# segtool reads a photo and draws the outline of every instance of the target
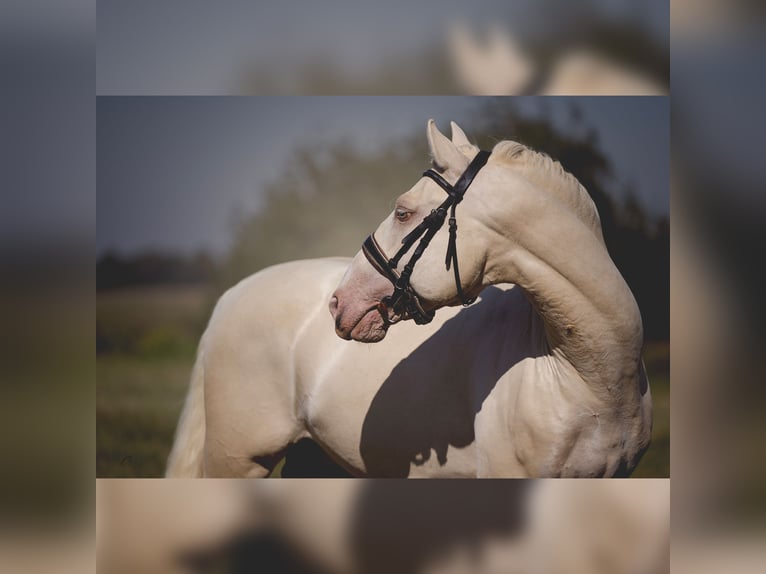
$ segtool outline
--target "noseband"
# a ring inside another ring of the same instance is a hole
[[[463,291],[459,273],[456,244],[457,234],[457,225],[455,215],[456,205],[461,202],[466,191],[478,173],[489,159],[491,152],[480,151],[472,161],[454,185],[450,185],[440,174],[431,169],[424,172],[423,176],[432,179],[448,194],[447,199],[423,219],[421,223],[402,239],[402,247],[389,259],[372,234],[363,242],[362,251],[373,267],[393,284],[394,292],[380,302],[379,310],[385,321],[389,321],[388,308],[392,309],[401,318],[411,318],[418,324],[427,324],[433,319],[434,311],[425,311],[416,292],[410,282],[411,275],[416,264],[434,236],[444,223],[449,209],[449,241],[445,261],[446,269],[453,268],[457,293],[464,306],[470,305],[476,299],[468,299]],[[400,274],[397,270],[400,259],[409,251],[418,239],[420,240],[412,255]]]

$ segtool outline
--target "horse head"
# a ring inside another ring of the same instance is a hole
[[[433,166],[413,187],[398,198],[393,211],[378,227],[366,242],[364,248],[356,255],[331,299],[329,306],[339,337],[365,342],[376,342],[383,339],[390,325],[404,319],[413,319],[419,323],[428,322],[436,309],[466,303],[476,297],[484,286],[487,226],[481,215],[486,211],[486,193],[484,189],[492,180],[491,166],[484,167],[489,155],[470,143],[460,127],[452,122],[452,140],[443,135],[430,119],[427,131]]]

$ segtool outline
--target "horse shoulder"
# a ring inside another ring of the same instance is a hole
[[[206,443],[222,466],[247,465],[252,456],[266,453],[301,435],[303,431],[301,418],[297,410],[296,371],[294,360],[295,349],[306,324],[319,314],[329,296],[323,298],[323,285],[337,281],[344,268],[342,259],[319,259],[293,262],[269,267],[241,281],[226,292],[219,300],[214,311],[200,349],[205,373],[205,406],[208,431]],[[225,453],[219,445],[226,445]]]
[[[606,401],[586,383],[576,369],[563,358],[550,354],[534,359],[521,374],[513,410],[514,446],[517,458],[532,476],[585,476],[590,477],[624,475],[634,468],[648,444],[651,414],[651,404],[648,394],[628,413],[621,409],[615,409],[612,402]]]
[[[242,280],[224,293],[217,303],[208,327],[209,336],[226,349],[233,350],[252,339],[268,343],[276,353],[286,351],[292,344],[301,327],[311,315],[326,304],[323,294],[331,289],[330,284],[341,275],[349,261],[343,258],[329,258],[289,262],[268,267]]]

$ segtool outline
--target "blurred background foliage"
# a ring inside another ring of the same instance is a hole
[[[97,471],[99,476],[161,476],[183,399],[197,342],[218,296],[239,280],[267,266],[284,261],[317,257],[355,254],[365,236],[391,211],[395,197],[413,185],[429,162],[426,141],[419,132],[387,146],[362,150],[347,141],[319,145],[308,143],[295,150],[286,170],[265,187],[258,212],[235,214],[230,248],[219,260],[204,253],[193,255],[143,253],[127,256],[108,251],[97,262],[97,351],[98,355],[97,432]],[[509,136],[556,159],[586,187],[598,208],[609,252],[634,292],[642,312],[647,343],[645,357],[655,402],[654,442],[636,472],[636,476],[669,476],[669,221],[652,218],[621,181],[594,131],[584,124],[579,109],[573,103],[568,121],[574,129],[558,130],[544,107],[538,116],[522,115],[506,101],[499,104],[490,99],[470,125],[480,147],[487,149]]]

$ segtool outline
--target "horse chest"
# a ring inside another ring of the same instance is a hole
[[[508,413],[513,411],[514,389],[519,382],[521,366],[508,369],[500,359],[481,355],[486,360],[476,361],[455,354],[444,356],[443,362],[436,362],[437,354],[425,362],[417,351],[398,361],[391,360],[389,354],[368,346],[346,346],[343,355],[334,359],[332,367],[324,370],[313,384],[305,415],[311,434],[361,475],[395,477],[436,476],[480,476],[485,468],[478,450],[490,451],[495,458],[503,456],[500,451],[510,451],[507,431]],[[523,469],[515,468],[511,475],[524,476]]]

